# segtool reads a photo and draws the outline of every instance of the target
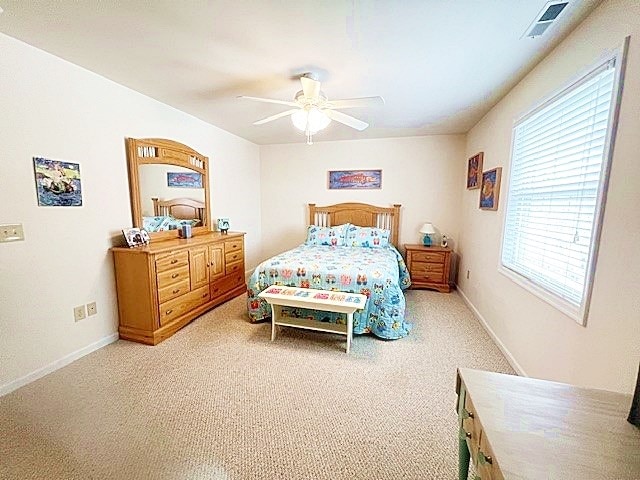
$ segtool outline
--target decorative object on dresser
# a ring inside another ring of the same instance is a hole
[[[149,245],[132,248],[111,248],[114,258],[119,317],[119,332],[121,338],[154,345],[162,341],[204,312],[246,291],[244,264],[244,233],[232,231],[225,235],[211,231],[209,203],[208,159],[185,145],[165,139],[127,139],[131,202],[135,229],[149,223],[156,227],[150,234],[153,242]],[[159,200],[167,191],[167,170],[197,173],[202,176],[202,188],[181,188],[181,194],[189,194],[197,198],[182,197],[170,200]],[[179,231],[186,238],[178,238]]]
[[[632,396],[620,393],[586,388],[561,383],[469,369],[459,369],[456,384],[459,431],[459,480],[467,480],[470,461],[473,461],[477,475],[484,480],[518,479],[527,480],[554,479],[563,480],[594,479],[637,480],[640,476],[640,431],[624,420]]]
[[[432,244],[432,240],[431,235],[435,234],[436,232],[434,227],[432,223],[427,223],[422,224],[423,225],[419,231],[419,233],[423,234],[423,245],[426,246],[431,246]]]
[[[218,218],[217,223],[218,228],[221,233],[225,234],[228,232],[230,225],[229,219],[227,218]]]
[[[411,288],[416,289],[434,289],[446,293],[450,292],[450,273],[451,255],[452,251],[449,247],[431,246],[427,246],[416,244],[405,244],[407,264],[410,273],[411,281]]]

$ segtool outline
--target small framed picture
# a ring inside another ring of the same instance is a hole
[[[468,159],[467,180],[467,189],[476,189],[480,187],[481,177],[482,177],[483,159],[483,152],[480,152]]]
[[[482,173],[482,184],[480,194],[480,199],[479,208],[487,210],[497,210],[498,206],[500,189],[501,175],[502,167],[498,167],[491,170],[486,171]]]
[[[129,247],[135,247],[149,244],[150,238],[147,231],[143,229],[137,228],[128,228],[123,230],[123,235]]]
[[[229,230],[230,223],[228,218],[219,218],[217,221],[217,225],[220,232],[225,233]]]

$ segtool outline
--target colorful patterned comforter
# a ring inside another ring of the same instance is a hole
[[[409,333],[412,326],[405,321],[405,301],[403,290],[410,286],[410,277],[403,258],[394,247],[376,248],[333,246],[302,245],[278,255],[257,266],[249,282],[247,306],[250,319],[255,322],[272,316],[269,304],[257,296],[264,289],[271,285],[282,285],[316,289],[362,293],[368,297],[366,307],[354,314],[354,333],[372,333],[380,338],[391,339],[402,338]],[[344,323],[344,314],[290,308],[282,312],[286,315],[301,317],[312,317],[317,320]]]

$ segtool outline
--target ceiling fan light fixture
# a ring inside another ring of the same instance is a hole
[[[328,126],[331,121],[332,120],[319,109],[315,107],[307,109],[301,109],[293,113],[291,117],[293,125],[299,130],[303,132],[307,132],[307,123],[308,125],[308,129],[310,133],[314,134]]]

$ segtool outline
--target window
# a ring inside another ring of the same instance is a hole
[[[592,274],[599,236],[600,218],[603,210],[607,184],[613,121],[619,82],[616,73],[616,57],[599,66],[584,77],[519,120],[514,127],[510,179],[501,256],[501,271],[584,325],[587,313]]]

